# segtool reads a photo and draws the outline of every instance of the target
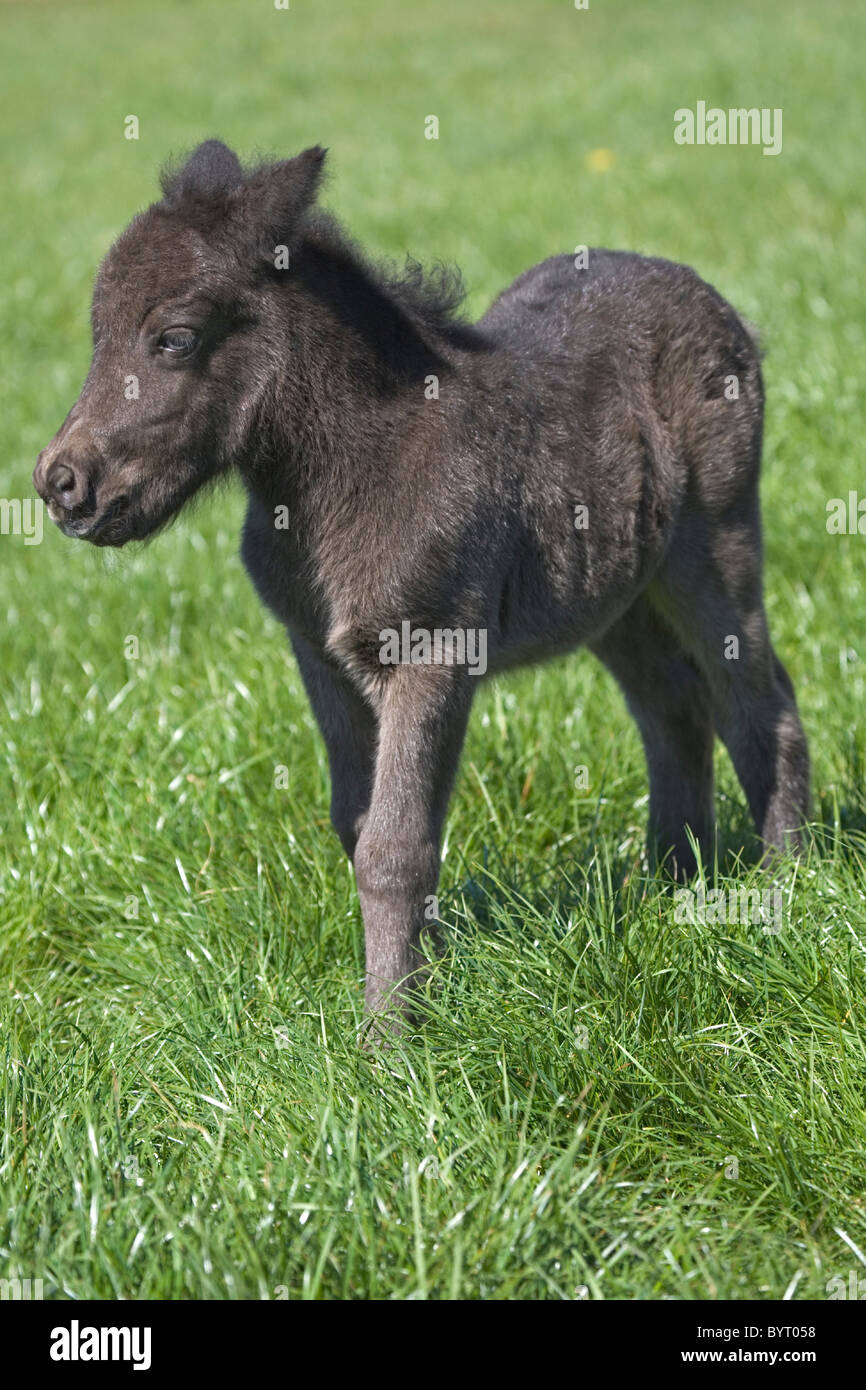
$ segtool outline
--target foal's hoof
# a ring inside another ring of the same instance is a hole
[[[366,1015],[359,1031],[359,1045],[363,1051],[373,1054],[387,1052],[397,1043],[413,1031],[412,1021],[403,1009],[396,1007],[390,1010],[382,1010]]]
[[[370,1052],[388,1050],[397,1042],[415,1031],[416,1021],[412,1008],[411,999],[403,986],[384,992],[376,991],[372,998],[369,990],[367,994],[365,1016],[359,1032],[359,1043],[363,1050]]]

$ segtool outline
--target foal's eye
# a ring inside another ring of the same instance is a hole
[[[194,352],[198,342],[198,335],[194,330],[187,328],[172,328],[162,333],[159,339],[158,344],[160,351],[173,358],[181,358],[188,357]]]

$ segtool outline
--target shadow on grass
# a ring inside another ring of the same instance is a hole
[[[552,863],[506,846],[484,845],[481,867],[464,865],[464,877],[440,898],[445,939],[452,937],[447,921],[460,919],[461,929],[493,934],[519,925],[522,932],[532,931],[533,923],[542,921],[559,936],[572,930],[577,916],[620,935],[625,918],[634,913],[639,904],[661,896],[672,896],[678,885],[662,866],[651,868],[646,850],[617,851],[611,847],[623,843],[627,832],[624,824],[602,835],[594,825],[579,850]],[[866,799],[853,779],[843,800],[828,794],[820,798],[820,812],[809,828],[810,851],[818,856],[858,862],[866,852]],[[751,880],[760,869],[763,847],[745,806],[726,798],[719,807],[714,860],[704,865],[705,882]]]
[[[822,790],[818,798],[817,813],[813,830],[818,851],[822,857],[833,858],[846,862],[860,862],[866,850],[866,752],[854,743],[849,749],[841,780]]]

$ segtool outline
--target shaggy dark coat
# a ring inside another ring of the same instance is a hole
[[[368,1008],[395,1021],[419,972],[419,940],[436,893],[441,831],[477,679],[482,644],[491,673],[587,643],[617,678],[642,735],[649,769],[651,844],[681,878],[696,867],[688,832],[711,854],[713,733],[725,742],[768,850],[795,846],[808,809],[809,761],[791,682],[771,646],[763,604],[759,480],[764,392],[752,334],[726,301],[687,267],[625,253],[591,250],[587,263],[555,256],[517,278],[475,326],[458,320],[459,284],[444,271],[425,280],[417,266],[400,278],[373,267],[315,202],[325,151],[246,171],[226,146],[209,140],[163,182],[163,199],[135,218],[100,266],[93,299],[94,358],[80,397],[38,462],[33,479],[54,520],[70,535],[113,546],[151,535],[207,481],[235,469],[248,491],[242,558],[262,599],[286,626],[330,758],[333,824],[354,865],[365,925]],[[394,661],[387,642],[406,625],[413,645]]]

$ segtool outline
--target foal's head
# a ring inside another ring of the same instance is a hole
[[[290,160],[245,173],[233,152],[216,140],[202,144],[181,168],[163,177],[163,199],[137,216],[107,254],[97,276],[92,303],[93,357],[81,394],[54,438],[40,455],[33,480],[53,519],[67,535],[115,546],[149,535],[165,523],[200,486],[240,460],[273,377],[277,345],[268,328],[288,265],[319,183],[325,151],[315,147]]]

